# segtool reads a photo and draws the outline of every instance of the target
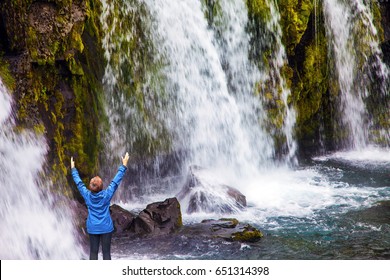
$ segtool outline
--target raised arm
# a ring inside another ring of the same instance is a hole
[[[107,190],[106,190],[109,195],[110,199],[111,199],[122,180],[127,169],[127,164],[129,159],[129,155],[126,151],[126,153],[124,157],[122,157],[122,165],[119,167],[117,172],[115,176],[107,188]]]
[[[79,191],[84,198],[85,198],[88,192],[88,190],[85,185],[82,181],[76,168],[75,167],[75,163],[73,159],[73,157],[71,157],[71,169],[72,177]]]

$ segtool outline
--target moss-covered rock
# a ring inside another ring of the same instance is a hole
[[[25,1],[14,0],[1,2],[0,7],[6,36],[0,46],[5,58],[9,64],[12,75],[15,79],[14,95],[16,101],[17,123],[20,128],[30,128],[46,137],[49,148],[47,170],[51,174],[56,186],[60,187],[67,184],[67,177],[69,166],[69,159],[71,155],[75,156],[81,174],[85,176],[95,172],[98,166],[98,151],[100,147],[100,124],[104,118],[102,106],[102,89],[101,80],[103,73],[104,61],[100,44],[99,17],[100,1],[88,0],[75,0]],[[70,193],[68,188],[65,192]]]
[[[233,218],[223,218],[218,220],[212,219],[204,220],[200,223],[193,224],[184,226],[180,233],[181,234],[189,236],[198,236],[208,238],[212,237],[215,238],[220,238],[228,241],[247,242],[257,242],[264,236],[262,232],[254,227],[248,224],[244,224],[240,223],[237,219]]]
[[[167,100],[168,96],[165,90],[166,77],[161,70],[169,63],[164,56],[159,54],[152,38],[154,23],[148,7],[143,1],[131,0],[127,6],[120,1],[113,1],[109,7],[103,12],[104,18],[104,28],[111,31],[105,34],[103,41],[106,51],[107,64],[105,80],[105,87],[107,98],[107,105],[111,110],[116,112],[117,119],[110,124],[117,134],[123,135],[127,142],[122,144],[121,139],[117,139],[117,144],[127,149],[130,153],[130,162],[143,160],[151,158],[160,153],[165,153],[170,150],[171,138],[161,118],[162,112],[168,111],[167,104],[172,104],[172,100]],[[133,113],[131,118],[125,117],[129,109]]]
[[[278,0],[277,2],[280,12],[281,17],[280,22],[282,27],[283,33],[283,42],[286,48],[288,55],[294,55],[294,49],[299,43],[302,37],[306,30],[313,7],[313,0]]]
[[[13,91],[15,87],[16,82],[9,68],[9,63],[3,58],[1,52],[0,54],[0,76],[2,81],[7,88],[11,91]]]
[[[119,115],[124,113],[114,106],[124,97],[127,104],[136,113],[122,125],[132,151],[132,159],[137,160],[171,151],[171,137],[162,123],[159,113],[170,108],[163,107],[175,102],[166,102],[168,97],[165,91],[166,76],[161,71],[168,62],[158,55],[150,33],[154,26],[146,4],[136,0],[130,1],[134,9],[126,10],[121,8],[121,1],[112,1],[105,28],[113,32],[106,38],[102,38],[102,28],[100,20],[102,13],[101,1],[95,0],[6,0],[0,2],[0,75],[7,86],[13,91],[19,128],[29,128],[46,137],[49,146],[48,165],[56,182],[66,182],[69,156],[74,155],[82,176],[87,176],[99,170],[99,155],[107,122],[102,103],[104,98],[101,82],[106,64],[118,73],[115,85],[107,88],[107,93],[114,101],[112,105]],[[282,99],[283,86],[290,89],[292,94],[287,103],[297,110],[296,135],[302,151],[312,148],[310,153],[318,151],[319,143],[324,143],[325,149],[331,149],[346,137],[340,124],[339,101],[339,86],[337,80],[330,70],[334,67],[325,29],[321,1],[317,1],[316,11],[312,0],[246,0],[249,21],[247,27],[250,43],[249,58],[261,69],[275,74],[277,68],[279,74],[259,84],[254,92],[259,95],[259,102],[263,102],[268,115],[265,125],[267,130],[273,137],[278,149],[283,150],[286,140],[282,132],[287,104]],[[388,135],[383,134],[390,126],[388,115],[389,94],[375,94],[381,90],[375,87],[375,76],[360,72],[374,81],[370,89],[375,93],[366,99],[367,108],[372,112],[372,140],[381,143],[388,141]],[[390,32],[388,26],[390,10],[386,4],[373,1],[370,5],[379,40],[389,40]],[[280,35],[273,32],[268,25],[272,18],[271,5],[277,5],[280,17],[282,43],[286,47],[287,59],[284,65],[273,65],[272,60]],[[203,0],[203,10],[211,28],[219,29],[218,19],[224,2],[219,0]],[[364,41],[367,35],[361,21],[356,26],[357,41]],[[104,58],[101,44],[108,42],[113,49],[108,57]],[[370,44],[360,44],[357,49],[361,53],[370,53]],[[356,62],[359,69],[364,67],[366,59],[363,55]],[[130,32],[123,37],[124,30]],[[385,50],[388,43],[382,45]]]
[[[323,143],[325,141],[329,141],[332,137],[334,112],[332,110],[336,97],[330,93],[334,93],[338,94],[338,90],[330,91],[330,78],[329,69],[328,46],[324,22],[319,20],[323,18],[321,5],[316,12],[311,15],[305,33],[302,35],[301,40],[294,50],[294,55],[290,56],[289,60],[294,72],[292,79],[292,97],[297,110],[296,135],[300,148],[300,152],[308,154],[319,149],[318,143],[321,142],[326,146],[331,143]]]
[[[263,237],[263,233],[259,230],[249,225],[245,225],[242,230],[234,233],[232,235],[232,240],[236,241],[245,242],[254,242],[258,241]]]

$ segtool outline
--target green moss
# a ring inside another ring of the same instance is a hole
[[[268,2],[268,0],[247,0],[246,3],[248,10],[248,15],[249,13],[251,19],[255,19],[259,21],[266,22],[268,22],[270,18],[271,14],[270,13],[270,8]]]
[[[380,5],[380,1],[371,1],[370,4],[371,12],[373,16],[373,23],[378,33],[378,37],[380,42],[383,42],[385,37],[384,32],[384,30],[382,24],[382,17]]]
[[[31,46],[35,46],[36,45],[38,40],[37,35],[34,28],[30,27],[29,27],[27,31],[27,35],[26,42],[27,40],[27,45]],[[29,49],[29,53],[31,58],[33,61],[37,61],[39,57],[38,56],[38,48],[31,47],[27,49]]]
[[[33,128],[34,132],[38,135],[45,135],[47,132],[45,127],[43,123],[38,123],[40,124],[36,124]]]
[[[335,112],[335,105],[337,102],[339,91],[337,79],[331,79],[331,70],[327,39],[323,18],[321,4],[317,9],[317,19],[312,15],[306,31],[302,37],[304,41],[299,43],[294,50],[294,56],[291,56],[290,60],[293,66],[294,72],[291,89],[292,93],[292,97],[297,113],[296,131],[297,139],[304,153],[308,150],[312,152],[321,148],[317,143],[321,142],[328,147],[332,146],[336,137],[335,130],[334,120],[337,116]],[[316,29],[314,29],[314,20],[316,23]]]
[[[221,4],[219,0],[203,0],[201,1],[202,5],[202,9],[204,13],[204,15],[207,20],[208,24],[210,28],[217,28],[222,24],[221,19],[221,14],[222,16],[221,9]]]
[[[255,242],[259,240],[263,237],[263,233],[259,230],[249,225],[246,225],[243,231],[233,233],[232,235],[232,239],[235,241],[246,242]]]
[[[325,94],[328,88],[327,54],[327,48],[325,44],[325,37],[321,35],[319,44],[313,42],[305,48],[305,59],[304,59],[302,71],[299,72],[299,80],[294,89],[294,97],[297,104],[298,112],[299,112],[297,120],[298,124],[303,124],[311,118],[318,112],[322,104],[322,98]]]
[[[7,88],[12,92],[15,88],[16,84],[15,79],[11,73],[11,72],[9,68],[9,63],[5,60],[3,58],[1,52],[0,55],[0,76],[2,81]]]
[[[150,11],[146,5],[137,1],[129,1],[135,8],[130,11],[118,3],[113,3],[109,13],[105,14],[106,18],[104,20],[112,34],[105,38],[113,48],[111,48],[108,64],[115,76],[115,86],[108,86],[106,95],[110,95],[107,105],[116,110],[120,116],[126,115],[125,109],[129,108],[133,113],[131,118],[124,117],[120,122],[122,126],[118,129],[123,130],[124,138],[128,139],[127,145],[133,158],[141,158],[152,157],[159,153],[169,151],[171,143],[171,138],[161,119],[161,113],[170,110],[166,107],[175,102],[168,99],[165,88],[166,76],[161,70],[170,62],[158,54],[151,35],[152,25]]]
[[[283,35],[283,42],[286,48],[288,55],[294,55],[294,51],[295,47],[299,44],[302,37],[307,28],[307,26],[311,13],[313,6],[312,0],[279,0],[277,1],[280,12],[281,18],[280,22],[282,27]]]
[[[69,48],[73,50],[75,50],[81,53],[83,52],[84,46],[81,35],[82,35],[84,28],[84,23],[78,23],[73,26],[71,33],[69,37]]]
[[[83,69],[81,65],[74,57],[69,57],[71,58],[66,59],[68,63],[68,67],[70,71],[73,75],[80,75],[80,76],[84,75],[84,73]]]
[[[97,42],[101,41],[101,34],[100,23],[99,19],[101,12],[101,3],[100,1],[92,0],[88,0],[90,1],[86,1],[86,14],[87,20],[86,18],[85,28],[87,32],[88,32],[90,36],[96,38]]]
[[[15,87],[17,98],[17,111],[18,129],[31,128],[38,134],[46,137],[49,148],[47,172],[46,176],[50,176],[59,190],[66,183],[70,156],[75,157],[82,176],[88,176],[97,170],[98,162],[98,151],[101,150],[99,124],[103,122],[104,116],[102,105],[102,91],[101,80],[104,64],[103,54],[100,45],[100,38],[83,37],[86,24],[89,29],[92,24],[96,30],[92,35],[99,34],[99,11],[94,8],[101,6],[99,1],[76,2],[69,0],[53,0],[54,6],[50,6],[53,18],[55,22],[49,32],[41,33],[34,24],[28,20],[28,14],[32,1],[15,1],[0,4],[1,11],[7,16],[7,32],[10,31],[9,43],[11,50],[26,53],[28,57],[24,61],[21,68],[25,72],[17,74],[24,78],[19,80]],[[73,22],[69,24],[72,5],[79,5],[80,11],[88,10],[86,21]],[[6,64],[1,63],[0,70],[0,75],[7,76]],[[12,80],[7,77],[7,83],[12,84]],[[11,23],[17,19],[17,26]],[[62,191],[69,194],[68,189]]]
[[[177,227],[182,227],[183,225],[181,210],[181,207],[179,202],[178,201],[178,206],[177,206],[179,214],[176,224]]]

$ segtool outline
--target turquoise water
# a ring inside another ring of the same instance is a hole
[[[266,207],[251,204],[246,211],[233,215],[241,221],[250,223],[263,231],[264,236],[261,241],[254,243],[229,242],[224,240],[186,235],[178,233],[168,237],[150,238],[131,240],[115,239],[113,243],[114,258],[179,259],[390,259],[390,162],[387,158],[389,152],[381,150],[378,156],[372,150],[362,159],[355,157],[353,153],[337,154],[327,157],[312,159],[294,172],[312,176],[308,188],[304,191],[297,189],[295,197],[293,190],[287,187],[284,200],[285,207],[272,206],[272,201],[279,204],[280,200],[272,200]],[[184,224],[196,223],[205,218],[213,217],[213,214],[201,214],[193,215],[183,214]],[[296,185],[296,177],[281,179],[283,183],[290,180]],[[308,198],[301,198],[305,192]],[[286,172],[285,177],[293,173]],[[290,201],[296,197],[296,203]],[[215,219],[221,217],[214,214]],[[360,151],[357,155],[362,156]]]

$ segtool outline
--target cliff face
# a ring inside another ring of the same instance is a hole
[[[292,70],[291,85],[292,95],[297,112],[296,136],[299,144],[299,152],[306,155],[315,152],[322,137],[325,141],[326,149],[333,149],[334,140],[334,131],[332,125],[336,116],[333,115],[335,111],[336,94],[329,89],[330,85],[330,79],[327,41],[322,12],[322,6],[315,6],[313,0],[299,1],[283,1],[278,2],[280,10],[283,29],[283,37],[287,48],[288,64]]]
[[[283,42],[286,47],[288,58],[288,66],[294,74],[287,77],[291,83],[292,98],[291,103],[297,109],[296,137],[298,141],[300,155],[311,155],[319,152],[320,142],[323,150],[331,150],[341,148],[346,137],[345,128],[341,123],[340,88],[335,71],[334,55],[326,28],[326,18],[322,1],[304,0],[294,0],[290,1],[280,0],[278,6],[280,11],[283,34]],[[365,70],[364,61],[357,61],[357,75],[369,77],[365,82],[370,85],[367,86],[372,93],[370,97],[366,98],[365,103],[371,115],[372,127],[372,142],[388,146],[388,140],[378,137],[376,128],[381,127],[385,129],[390,127],[390,122],[385,120],[384,116],[389,115],[389,101],[387,95],[379,94],[380,77],[376,76],[377,69]],[[390,31],[389,26],[390,4],[386,1],[374,1],[367,7],[371,10],[372,18],[384,55],[383,60],[389,65],[389,37]],[[365,52],[369,54],[364,48],[371,48],[364,44],[360,45],[358,37],[363,38],[368,35],[363,33],[365,29],[359,27],[357,22],[355,43],[356,53]],[[361,82],[361,77],[355,77],[357,83]]]
[[[57,182],[63,180],[69,166],[68,160],[71,155],[75,155],[82,174],[90,174],[97,168],[98,152],[100,141],[99,124],[103,121],[102,105],[100,101],[102,90],[100,81],[104,70],[104,62],[100,45],[99,28],[99,1],[69,0],[41,1],[27,0],[7,0],[0,3],[0,31],[1,37],[0,50],[3,55],[2,59],[9,65],[10,74],[14,78],[13,91],[18,125],[21,129],[26,128],[34,129],[38,133],[44,134],[49,145],[48,166]]]
[[[384,32],[384,41],[382,44],[382,50],[384,54],[384,60],[389,66],[390,64],[390,2],[386,1],[382,1],[381,4],[381,13],[382,15],[381,20],[382,18],[381,25],[383,26]]]
[[[101,80],[103,75],[105,64],[101,47],[101,25],[99,19],[102,4],[97,0],[4,0],[0,4],[0,74],[5,82],[13,91],[18,124],[20,128],[32,128],[38,133],[44,134],[49,144],[48,165],[56,181],[62,181],[67,172],[70,155],[75,155],[81,175],[93,174],[98,169],[98,153],[101,147],[101,129],[105,121],[103,106],[101,101],[103,97]],[[282,40],[285,46],[288,59],[282,73],[292,92],[289,102],[297,111],[296,135],[302,154],[318,152],[319,142],[324,143],[324,148],[329,150],[335,148],[342,137],[341,128],[337,128],[337,105],[339,101],[337,85],[332,78],[330,70],[332,66],[328,48],[326,34],[320,1],[306,0],[279,0],[277,4],[281,16]],[[259,32],[269,17],[269,2],[265,0],[246,0],[251,24],[248,28],[252,33],[252,42],[251,59],[255,59],[262,63],[267,63],[267,49],[255,45],[257,36],[262,36]],[[372,8],[374,12],[375,22],[381,35],[384,60],[389,64],[390,58],[390,4],[386,1],[373,1]],[[277,102],[272,102],[269,110],[271,125],[276,126],[280,123]],[[210,7],[206,16],[211,24],[214,13],[218,13],[219,1],[203,1]],[[141,87],[130,88],[128,95],[133,99],[142,100]],[[140,61],[146,61],[151,54],[140,51],[131,55],[141,56]],[[382,119],[382,126],[389,125],[388,120]],[[384,102],[379,97],[371,102]],[[377,112],[378,116],[383,115],[383,108]],[[140,141],[140,151],[145,150],[141,144],[146,141]]]

